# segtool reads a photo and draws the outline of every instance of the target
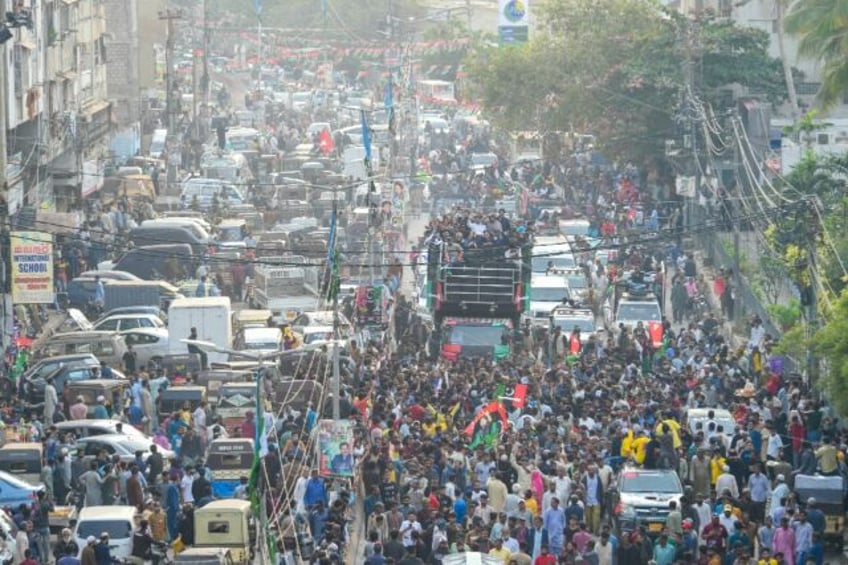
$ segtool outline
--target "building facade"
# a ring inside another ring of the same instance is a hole
[[[106,65],[107,57],[104,0],[0,0],[4,10],[30,21],[32,25],[10,28],[12,36],[2,47],[5,64],[3,111],[6,118],[7,173],[5,198],[11,215],[27,210],[68,211],[81,209],[85,197],[95,192],[102,186],[104,165],[108,156],[108,140],[112,127],[112,107],[107,94]]]

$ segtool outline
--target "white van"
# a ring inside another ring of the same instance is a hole
[[[90,506],[82,509],[79,514],[74,534],[75,541],[80,549],[79,559],[82,555],[82,549],[86,547],[86,540],[89,536],[93,536],[99,541],[103,533],[108,533],[111,558],[119,561],[127,559],[132,555],[132,541],[135,524],[136,509],[132,506]]]
[[[283,350],[283,335],[280,328],[256,327],[251,327],[243,329],[243,340],[245,350],[256,353],[263,354],[272,354]]]
[[[156,159],[162,158],[166,147],[166,141],[168,133],[168,129],[156,129],[153,134],[149,150],[149,156]]]

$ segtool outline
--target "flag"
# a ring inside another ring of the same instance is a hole
[[[257,18],[261,18],[262,13],[263,9],[263,5],[262,0],[254,0],[254,10]]]
[[[365,154],[366,166],[370,177],[370,170],[372,159],[370,130],[367,123],[365,111],[361,109],[362,142],[365,149]]]
[[[512,401],[513,407],[518,408],[523,408],[526,402],[526,397],[528,390],[528,385],[524,384],[517,384],[512,395],[513,399]]]
[[[249,480],[249,487],[250,499],[254,512],[258,513],[260,508],[259,491],[260,472],[261,466],[260,440],[264,435],[264,427],[265,421],[262,401],[263,379],[261,374],[257,374],[256,383],[255,431],[254,444],[254,455]]]
[[[392,83],[391,79],[387,81],[385,92],[384,102],[384,106],[387,110],[393,108]]]
[[[333,151],[335,147],[334,141],[330,132],[328,129],[323,129],[319,135],[319,146],[322,152],[327,155]]]

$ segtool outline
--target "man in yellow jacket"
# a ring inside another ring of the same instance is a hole
[[[665,412],[665,418],[658,423],[655,430],[655,435],[658,437],[663,434],[663,424],[667,425],[672,436],[674,449],[676,450],[682,447],[682,442],[680,438],[680,425],[672,416],[670,412]]]

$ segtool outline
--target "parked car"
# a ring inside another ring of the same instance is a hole
[[[44,401],[44,391],[47,379],[52,379],[58,395],[61,400],[65,388],[69,383],[95,379],[99,378],[99,366],[94,366],[83,363],[78,365],[73,364],[60,366],[43,377],[34,377],[24,382],[24,394],[29,402],[35,404],[40,403]],[[125,379],[125,376],[120,372],[113,369],[113,379]]]
[[[155,314],[118,314],[99,319],[94,325],[94,329],[98,331],[121,331],[139,328],[165,328],[165,324],[159,316]]]
[[[114,434],[112,435],[100,435],[83,438],[77,440],[71,454],[74,458],[81,450],[85,460],[92,460],[97,457],[101,450],[105,450],[109,456],[118,455],[122,462],[130,463],[134,462],[136,450],[144,452],[143,460],[146,460],[150,453],[150,446],[154,445],[153,440],[131,437],[124,435]],[[175,459],[175,452],[158,447],[164,459]]]
[[[66,291],[68,306],[79,308],[83,308],[95,297],[95,277],[99,276],[104,283],[111,280],[120,281],[131,281],[140,280],[138,277],[128,272],[116,270],[94,270],[84,272],[77,277],[68,282]]]
[[[120,332],[128,346],[132,346],[133,350],[137,355],[137,366],[149,365],[153,364],[158,366],[161,362],[163,358],[169,354],[169,332],[167,328],[157,328],[145,327],[126,330]]]
[[[139,429],[115,419],[104,420],[98,419],[84,419],[59,422],[54,424],[59,433],[72,432],[78,438],[108,435],[124,435],[128,437],[140,440],[149,440]]]
[[[100,367],[100,362],[92,353],[78,353],[80,354],[61,355],[45,358],[36,362],[24,373],[23,377],[24,381],[45,377],[60,367],[68,365],[86,365],[92,367]]]
[[[291,325],[292,330],[301,334],[308,326],[328,326],[332,327],[334,324],[334,312],[329,311],[320,311],[304,312],[298,315],[292,320]],[[348,319],[343,314],[339,313],[339,331],[341,336],[350,336],[353,330],[352,325]]]
[[[0,507],[9,508],[17,508],[21,505],[31,506],[37,499],[37,493],[45,487],[41,486],[35,486],[27,483],[4,471],[0,471]]]
[[[103,314],[97,321],[116,315],[143,314],[147,314],[154,315],[160,318],[163,322],[167,322],[167,313],[158,306],[127,306],[123,307],[114,308]]]

